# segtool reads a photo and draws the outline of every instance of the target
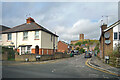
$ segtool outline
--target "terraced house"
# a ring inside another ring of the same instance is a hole
[[[53,52],[57,51],[57,45],[58,39],[58,35],[57,35],[46,29],[40,25],[35,22],[33,18],[30,17],[26,19],[26,23],[16,26],[10,29],[6,30],[2,32],[2,45],[5,46],[14,47],[15,50],[16,48],[20,55],[24,54],[28,54],[30,53],[43,55],[45,54],[49,54],[49,55],[53,54]]]

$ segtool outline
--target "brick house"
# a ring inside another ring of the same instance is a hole
[[[100,58],[105,59],[103,58],[109,54],[111,54],[117,44],[120,43],[120,20],[116,22],[108,27],[106,26],[108,25],[104,24],[101,26],[101,35],[99,40],[100,42]]]
[[[57,50],[58,35],[55,34],[43,27],[35,22],[33,18],[29,17],[30,18],[26,19],[26,23],[16,26],[10,29],[6,30],[2,32],[2,45],[5,46],[13,46],[18,51],[20,55],[25,54],[26,54],[30,53],[43,55],[48,54],[50,55]]]
[[[58,44],[58,52],[63,52],[63,54],[66,50],[67,53],[69,50],[69,44],[67,44],[67,43],[63,41],[59,41]]]

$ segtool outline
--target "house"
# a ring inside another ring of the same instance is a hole
[[[101,26],[101,35],[99,40],[100,42],[100,58],[104,59],[104,57],[112,53],[112,52],[117,44],[120,43],[120,20],[118,20],[118,21],[114,23],[108,27],[106,26],[108,25],[104,24]]]
[[[63,41],[59,41],[58,44],[58,52],[63,52],[64,53],[69,51],[69,44],[67,44],[67,43]]]
[[[8,46],[12,47],[18,51],[20,55],[25,54],[33,53],[34,54],[44,55],[49,54],[49,55],[53,54],[53,52],[57,51],[57,45],[58,39],[58,35],[55,34],[43,27],[35,22],[33,18],[29,17],[26,19],[26,23],[16,26],[10,29],[6,30],[2,32],[2,45],[4,46]]]
[[[4,31],[8,29],[9,29],[11,28],[1,25],[0,26],[0,45],[2,45],[2,31]]]

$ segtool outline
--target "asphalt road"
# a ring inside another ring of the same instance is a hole
[[[117,76],[116,76],[102,72],[96,70],[91,68],[86,65],[85,64],[85,63],[87,59],[84,58],[84,55],[80,55],[76,56],[73,56],[75,57],[62,59],[52,61],[48,61],[44,63],[35,63],[37,64],[29,63],[26,64],[22,63],[23,64],[19,63],[20,64],[14,63],[17,65],[3,65],[2,70],[2,77],[5,78],[117,78]]]

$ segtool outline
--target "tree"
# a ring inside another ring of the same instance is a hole
[[[79,45],[80,47],[82,43],[81,42],[77,42],[76,44],[75,42],[75,46]]]

